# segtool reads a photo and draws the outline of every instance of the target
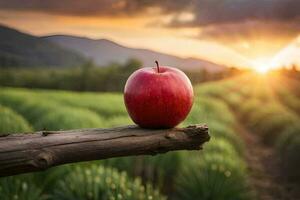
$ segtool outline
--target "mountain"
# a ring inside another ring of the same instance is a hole
[[[65,35],[54,35],[42,37],[47,40],[55,43],[59,45],[64,48],[70,49],[76,51],[93,60],[97,65],[104,66],[112,62],[122,63],[126,62],[129,58],[135,58],[139,60],[143,63],[143,66],[153,66],[155,59],[159,61],[161,65],[175,66],[182,69],[187,70],[194,70],[205,69],[212,72],[217,71],[224,69],[224,66],[219,65],[211,62],[199,59],[193,58],[183,58],[154,51],[145,49],[141,49],[129,48],[116,43],[109,40],[103,39],[96,40],[82,37],[77,37]]]
[[[38,37],[21,32],[11,28],[0,25],[0,67],[62,67],[77,66],[83,64],[89,58],[93,60],[98,66],[105,66],[113,62],[122,64],[131,58],[135,58],[139,60],[143,63],[143,66],[153,66],[155,59],[159,61],[161,65],[175,66],[182,69],[191,71],[194,70],[205,69],[212,72],[224,69],[224,66],[219,65],[208,61],[194,58],[183,58],[150,50],[144,49],[129,48],[108,40],[104,39],[95,40],[87,38],[63,35],[55,35],[42,37]]]
[[[78,53],[68,49],[65,49],[60,46],[45,39],[20,32],[16,30],[0,25],[0,66],[3,67],[63,67],[79,65],[86,61],[86,59]]]

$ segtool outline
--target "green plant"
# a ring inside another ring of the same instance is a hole
[[[300,167],[300,159],[299,155],[300,147],[300,126],[299,124],[295,124],[286,129],[282,134],[278,137],[276,145],[278,153],[281,157],[284,174],[286,174],[288,178],[294,181],[298,181],[299,183],[300,177],[299,169]]]
[[[195,102],[191,111],[187,118],[184,122],[185,125],[194,123],[198,123],[203,122],[208,123],[212,121],[218,121],[224,123],[225,123],[229,126],[235,123],[234,118],[231,112],[226,104],[221,100],[214,98],[209,98],[205,97],[205,98],[198,97],[195,101]]]
[[[281,153],[285,152],[285,150],[290,144],[297,135],[299,135],[300,131],[300,126],[299,124],[295,124],[285,129],[280,135],[276,141],[276,147],[279,153]]]
[[[262,102],[257,99],[253,98],[248,99],[247,101],[243,102],[239,108],[238,106],[238,111],[237,111],[240,116],[241,116],[243,120],[247,121],[252,113],[254,113],[261,105],[262,107]]]
[[[72,200],[74,199],[79,200],[115,200],[119,199],[130,200],[135,200],[166,199],[158,191],[154,189],[148,184],[145,186],[143,186],[139,178],[130,179],[125,172],[119,172],[115,169],[94,165],[84,167],[82,166],[75,166],[70,172],[64,179],[59,181],[58,186],[54,193],[51,197],[51,199]]]
[[[234,200],[250,199],[249,189],[246,182],[245,183],[246,177],[245,167],[242,161],[236,157],[223,156],[219,152],[218,154],[213,152],[209,153],[206,153],[198,157],[193,159],[190,163],[186,164],[182,171],[178,176],[176,180],[177,191],[177,195],[178,199],[192,200],[196,199],[209,200],[213,199],[213,200],[236,199]]]
[[[57,189],[58,182],[62,179],[64,179],[65,175],[69,173],[71,166],[76,165],[81,165],[79,164],[71,164],[67,165],[64,165],[51,168],[44,171],[31,173],[24,175],[29,178],[30,178],[31,182],[37,186],[38,186],[39,190],[41,190],[44,195],[49,196],[50,193],[51,195],[56,187]]]
[[[299,155],[300,149],[300,140],[299,131],[298,134],[293,137],[289,144],[284,150],[282,159],[283,163],[283,170],[284,172],[290,180],[300,183],[300,170],[299,172],[300,164],[300,159]]]
[[[88,128],[103,127],[103,120],[95,113],[91,111],[85,109],[75,108],[62,107],[58,107],[50,112],[44,114],[39,121],[34,127],[38,130],[45,130],[43,129],[50,130],[72,129],[81,128]]]
[[[224,94],[225,89],[227,89],[219,82],[217,83],[205,83],[200,85],[196,87],[195,88],[195,96],[203,96],[217,98],[221,98],[221,95]]]
[[[44,98],[50,98],[63,105],[90,109],[95,112],[99,115],[106,118],[117,116],[127,115],[127,113],[124,105],[122,96],[120,94],[114,93],[78,93],[62,91],[49,92],[47,91],[43,91],[39,94]]]
[[[47,196],[42,194],[42,190],[35,185],[35,184],[29,176],[12,176],[14,177],[9,177],[1,178],[0,181],[0,199],[3,200],[41,200],[46,199]]]
[[[227,141],[235,148],[238,153],[242,155],[244,151],[244,145],[241,139],[237,133],[235,133],[233,129],[229,127],[224,124],[217,122],[211,122],[209,123],[210,131],[210,135],[212,138],[213,139],[223,139]]]
[[[212,140],[206,145],[205,146],[205,151],[209,153],[210,154],[219,154],[225,157],[228,156],[232,157],[230,158],[235,158],[235,156],[238,160],[240,156],[234,147],[228,140],[219,138],[212,138]]]
[[[111,127],[122,126],[127,125],[134,124],[131,119],[130,119],[128,115],[117,115],[106,119],[105,122],[105,127]]]
[[[283,113],[280,115],[273,115],[271,116],[267,119],[261,121],[258,125],[256,129],[254,129],[261,133],[262,133],[262,137],[265,142],[269,144],[274,144],[278,138],[279,135],[291,126],[295,125],[299,123],[299,119],[294,115],[290,113]]]
[[[2,104],[7,106],[21,114],[28,121],[34,126],[40,119],[43,115],[55,109],[60,105],[48,99],[44,99],[37,96],[37,94],[24,89],[25,90],[16,89],[12,89],[10,90],[5,90],[3,95],[1,96],[0,101]]]
[[[0,135],[3,134],[13,133],[24,132],[32,131],[32,129],[28,122],[21,116],[10,109],[6,107],[0,105]]]
[[[237,93],[229,93],[229,94],[224,96],[223,98],[227,104],[231,106],[233,108],[234,108],[238,105],[243,101],[243,96],[242,98],[241,94]]]
[[[263,104],[259,104],[259,106],[257,106],[255,110],[251,110],[247,121],[249,122],[250,126],[254,126],[262,120],[264,119],[268,119],[271,116],[275,115],[279,115],[283,113],[288,111],[281,105],[276,102],[268,102],[267,106]]]
[[[176,152],[171,152],[166,154],[153,156],[137,156],[118,158],[114,158],[101,161],[99,162],[105,166],[110,166],[122,171],[126,171],[129,175],[133,177],[137,176],[142,177],[143,181],[150,182],[158,186],[156,187],[161,188],[164,190],[172,190],[173,185],[172,184],[174,178],[180,170],[181,165],[184,158],[182,157],[180,153]]]

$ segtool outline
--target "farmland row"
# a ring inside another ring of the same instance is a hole
[[[63,199],[87,199],[87,195],[92,195],[94,199],[99,199],[99,190],[95,190],[96,185],[102,185],[101,189],[112,193],[107,195],[118,199],[116,195],[125,192],[121,190],[116,194],[112,188],[119,187],[117,181],[110,182],[109,186],[103,182],[103,178],[99,178],[99,170],[109,171],[117,168],[116,174],[125,173],[129,175],[129,179],[142,178],[141,186],[150,191],[148,196],[156,199],[165,198],[161,196],[154,198],[155,195],[159,195],[157,191],[152,189],[151,184],[159,189],[171,199],[226,199],[230,198],[239,199],[249,199],[250,195],[247,180],[247,172],[243,157],[243,143],[233,129],[235,122],[234,117],[224,102],[213,98],[207,98],[200,95],[196,98],[194,107],[184,124],[208,123],[212,137],[211,141],[206,145],[204,152],[174,152],[157,156],[144,156],[108,159],[103,161],[97,161],[78,165],[72,165],[55,168],[45,172],[11,178],[3,180],[1,186],[8,192],[19,194],[25,199],[22,188],[24,184],[32,186],[38,197],[50,198],[54,195],[65,195]],[[20,89],[7,89],[1,89],[0,104],[4,106],[28,122],[28,126],[35,130],[47,129],[51,130],[93,127],[109,127],[131,123],[124,108],[121,94],[106,94],[80,93],[49,91],[36,91]],[[14,188],[9,188],[17,181],[21,187],[17,192]],[[79,180],[75,179],[76,174],[84,174]],[[81,188],[77,193],[74,188]],[[130,199],[144,199],[135,197]],[[202,91],[201,86],[197,90]],[[109,189],[111,185],[116,185]],[[37,184],[41,182],[45,184]]]
[[[260,77],[246,76],[244,77],[240,77],[233,81],[224,82],[222,85],[226,88],[220,93],[210,94],[216,97],[223,99],[235,112],[240,120],[245,126],[250,131],[266,145],[264,149],[268,149],[271,147],[276,152],[274,157],[279,157],[280,161],[281,174],[278,185],[285,185],[286,187],[292,183],[292,192],[281,192],[282,196],[294,192],[297,197],[299,195],[296,190],[298,182],[300,179],[299,169],[300,165],[300,159],[297,153],[300,149],[300,128],[299,124],[300,120],[296,109],[298,100],[292,92],[283,86],[282,80],[276,83],[272,82],[271,77]],[[275,96],[279,92],[285,96]],[[279,76],[276,81],[280,80]],[[276,173],[272,176],[277,176]],[[251,148],[258,148],[255,146]],[[214,87],[212,84],[210,87]]]

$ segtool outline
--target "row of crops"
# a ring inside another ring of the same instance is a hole
[[[235,119],[228,107],[224,102],[214,97],[210,97],[202,92],[206,89],[200,85],[196,90],[196,99],[192,111],[183,125],[201,123],[207,123],[210,128],[211,141],[204,146],[204,151],[187,152],[183,151],[154,156],[141,156],[118,158],[61,166],[43,172],[16,176],[0,179],[0,199],[94,199],[156,199],[212,199],[216,200],[229,199],[251,199],[252,195],[247,178],[247,171],[243,156],[243,143],[235,131]],[[0,134],[39,130],[51,130],[100,127],[110,127],[128,124],[132,124],[123,105],[122,95],[106,93],[80,93],[2,88],[0,92],[0,115]]]
[[[280,79],[278,78],[273,78],[271,81],[271,85],[275,93],[280,101],[286,106],[294,112],[300,115],[300,82],[298,81],[285,78],[281,77]]]
[[[212,96],[223,99],[237,114],[242,123],[254,134],[258,134],[262,141],[267,145],[273,146],[281,160],[282,166],[282,172],[287,179],[298,184],[300,179],[300,158],[298,154],[300,150],[300,96],[297,96],[297,87],[298,85],[296,80],[289,80],[281,76],[267,77],[248,76],[241,77],[223,82],[221,92],[216,91],[207,93]],[[220,87],[220,84],[213,83],[208,85],[206,90],[210,91],[215,87]]]

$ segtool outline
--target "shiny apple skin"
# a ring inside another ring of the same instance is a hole
[[[163,66],[159,66],[159,73],[157,68],[142,68],[134,72],[127,80],[124,90],[124,100],[126,108],[132,120],[138,125],[143,128],[170,128],[174,127],[184,120],[192,108],[194,95],[193,92],[193,88],[191,83],[187,76],[181,71],[175,68]]]

